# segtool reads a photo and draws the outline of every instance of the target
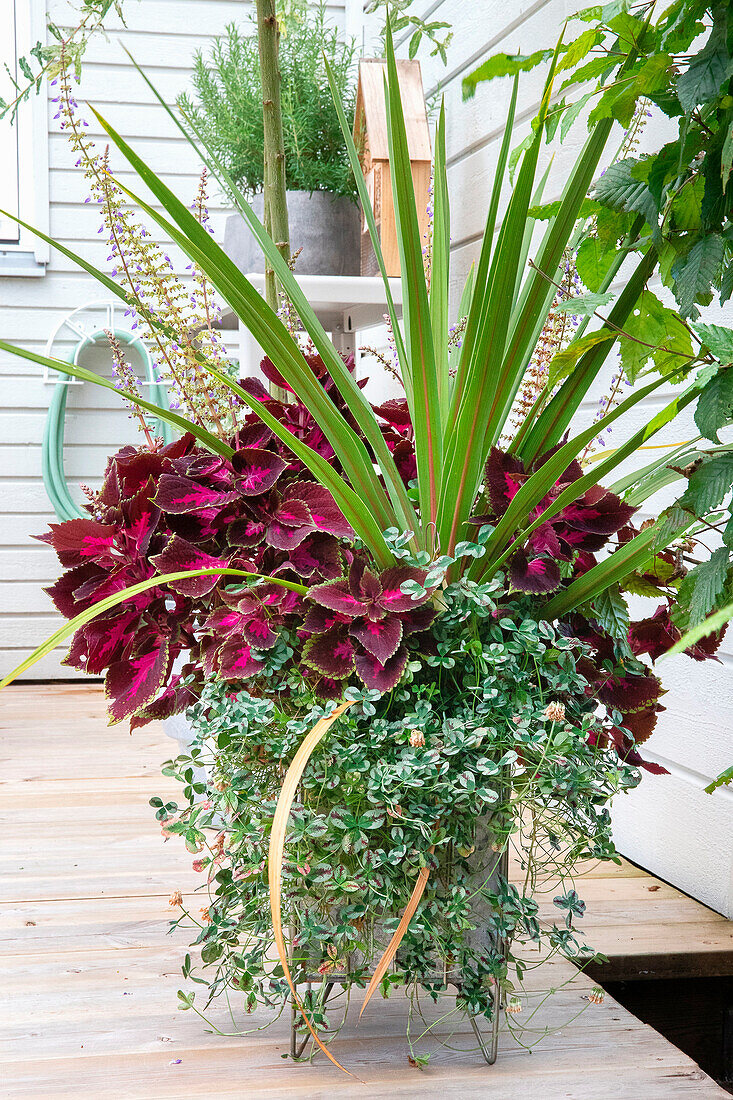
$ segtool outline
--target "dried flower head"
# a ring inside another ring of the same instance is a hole
[[[425,737],[421,730],[413,730],[410,734],[409,742],[411,747],[416,748],[425,747]]]
[[[564,704],[558,701],[554,701],[549,703],[544,712],[546,718],[551,721],[564,721],[566,712]]]
[[[205,923],[211,923],[212,917],[211,919],[210,911],[209,907],[205,907],[200,910],[202,922]]]
[[[178,907],[182,907],[183,903],[183,899],[182,894],[179,890],[174,891],[169,900],[169,906],[172,908]]]
[[[521,1001],[518,997],[514,996],[509,999],[509,1000],[506,1006],[506,1013],[514,1015],[521,1013],[522,1009]]]
[[[593,1004],[602,1004],[605,998],[605,991],[599,986],[593,987],[588,995],[588,1001]]]

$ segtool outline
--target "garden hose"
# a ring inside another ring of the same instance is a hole
[[[65,419],[68,393],[68,385],[60,381],[54,385],[45,425],[42,447],[42,475],[45,489],[58,519],[62,521],[87,516],[85,512],[76,504],[70,494],[64,468]],[[151,401],[165,408],[169,407],[166,386],[154,379],[153,367],[148,350],[141,338],[124,331],[116,331],[115,336],[120,342],[137,351],[142,358],[146,375],[150,381]],[[77,364],[82,351],[105,335],[101,330],[89,335],[79,342],[68,358],[69,363]],[[156,417],[154,422],[156,435],[168,443],[173,439],[172,428],[168,422]]]

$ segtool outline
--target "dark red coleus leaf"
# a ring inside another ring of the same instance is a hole
[[[146,706],[158,695],[169,673],[169,642],[167,638],[159,636],[149,640],[129,658],[110,664],[105,681],[105,692],[108,699],[108,709],[113,721],[119,721],[132,715]]]
[[[101,566],[110,566],[120,557],[114,546],[116,528],[110,524],[104,524],[92,519],[79,518],[56,524],[49,524],[49,532],[36,537],[40,541],[51,545],[65,568],[72,568],[80,565],[85,561],[92,561]]]
[[[196,701],[197,695],[188,682],[183,683],[184,678],[181,674],[174,676],[163,692],[147,706],[131,717],[130,727],[132,731],[152,721],[160,721],[184,711]]]
[[[277,549],[286,551],[298,546],[313,531],[314,527],[309,508],[304,502],[296,500],[287,500],[277,504],[275,512],[267,526],[265,534],[266,541],[272,546]]]
[[[241,447],[233,456],[231,461],[236,474],[236,486],[244,496],[258,496],[272,488],[288,465],[278,454],[266,449],[255,447]]]
[[[410,428],[412,427],[408,404],[406,398],[397,398],[389,400],[378,406],[374,407],[375,414],[393,426],[401,429]]]
[[[284,498],[292,502],[298,500],[307,505],[314,525],[319,531],[326,532],[338,537],[352,538],[354,534],[353,530],[341,512],[330,493],[322,486],[314,482],[307,482],[297,481],[289,484],[284,493]]]
[[[623,725],[632,735],[636,744],[643,744],[652,734],[656,726],[658,714],[666,709],[662,706],[656,703],[637,711],[624,715]]]
[[[348,625],[352,620],[347,616],[317,605],[308,609],[303,622],[303,630],[308,634],[322,633],[337,625]]]
[[[400,620],[395,616],[387,616],[380,621],[359,620],[350,628],[350,634],[359,641],[362,646],[382,664],[394,655],[402,640],[403,630]]]
[[[176,535],[173,535],[161,553],[151,556],[150,561],[160,573],[171,573],[202,568],[226,568],[227,561],[204,552],[197,547]],[[204,596],[218,584],[221,575],[212,574],[166,583],[172,590],[194,598]]]
[[[530,558],[524,550],[519,550],[511,557],[509,565],[509,577],[512,588],[525,593],[536,594],[548,593],[558,588],[561,582],[561,576],[559,567],[556,561],[546,557],[534,557]]]
[[[54,584],[43,590],[51,597],[58,611],[69,620],[96,602],[91,595],[81,600],[76,593],[80,587],[90,581],[96,582],[95,587],[107,579],[107,574],[91,561],[64,572]]]
[[[358,654],[355,659],[356,671],[365,686],[378,691],[383,694],[394,689],[402,677],[407,663],[408,655],[407,649],[402,645],[397,652],[382,665],[376,658],[369,654]]]
[[[155,501],[164,512],[176,514],[206,511],[220,508],[239,499],[240,493],[233,490],[225,491],[211,487],[202,482],[176,474],[163,474],[159,481]]]
[[[322,579],[335,579],[341,576],[343,571],[343,558],[336,540],[333,536],[319,532],[311,534],[297,547],[292,549],[289,555],[288,564],[299,577],[308,579],[317,573]]]
[[[502,515],[505,511],[518,490],[526,479],[524,465],[520,459],[492,446],[485,469],[486,483],[491,507],[493,515]]]
[[[336,626],[321,634],[313,635],[304,643],[302,654],[304,663],[333,680],[343,679],[351,673],[354,667],[354,646],[342,627]]]
[[[411,610],[400,615],[400,621],[402,625],[404,636],[426,630],[433,622],[437,614],[435,609],[432,605],[422,604],[424,605],[415,607]]]
[[[251,549],[257,546],[263,542],[267,528],[267,520],[263,518],[249,517],[244,517],[234,521],[228,526],[227,533],[228,540],[231,545]]]
[[[252,652],[253,646],[240,634],[229,639],[218,650],[217,654],[219,675],[226,680],[234,680],[247,678],[261,671],[264,666],[263,662],[256,658]]]
[[[114,661],[121,660],[133,646],[141,622],[140,611],[123,607],[99,616],[81,628],[75,635],[68,654],[63,663],[84,671],[91,675],[99,675]]]
[[[650,672],[643,674],[631,674],[623,676],[613,676],[606,679],[599,688],[598,697],[603,704],[626,714],[642,710],[657,702],[661,695],[665,693],[659,679]]]
[[[408,581],[414,581],[422,585],[425,580],[426,574],[424,570],[409,566],[393,566],[381,573],[379,579],[382,591],[376,598],[377,605],[387,611],[398,613],[412,610],[426,599],[426,595],[417,600],[413,600],[410,595],[401,592],[401,585]]]
[[[533,556],[544,553],[556,558],[561,558],[565,556],[562,551],[559,538],[554,528],[550,522],[545,522],[538,527],[528,538],[528,544],[532,552]]]
[[[635,655],[648,654],[653,661],[666,652],[681,637],[680,632],[671,621],[668,605],[660,605],[652,616],[631,624],[628,635],[628,640],[632,651]]]
[[[560,520],[577,530],[599,535],[609,536],[624,527],[637,510],[624,502],[615,494],[608,491],[597,485],[590,488],[579,500],[572,503],[560,513]],[[587,549],[595,549],[587,545]]]
[[[352,593],[347,578],[338,578],[338,579],[313,586],[308,591],[307,597],[321,606],[341,613],[351,618],[363,615],[366,611],[367,605],[364,601],[356,598]]]

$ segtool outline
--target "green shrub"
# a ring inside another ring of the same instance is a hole
[[[280,64],[282,76],[282,102],[287,188],[294,190],[321,190],[356,198],[355,186],[323,62],[323,53],[327,56],[339,88],[339,95],[349,118],[353,119],[355,96],[353,44],[341,41],[335,28],[329,24],[323,5],[303,11],[299,18],[288,21],[288,30],[280,39]],[[180,95],[178,106],[226,167],[236,185],[250,197],[263,189],[263,133],[262,100],[256,25],[249,32],[232,23],[206,56],[199,50],[195,58],[192,95]]]

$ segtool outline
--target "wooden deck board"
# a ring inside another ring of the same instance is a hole
[[[589,979],[561,960],[536,971],[527,1013],[544,999],[548,987],[561,988],[538,1011],[539,1024],[550,1031],[530,1056],[503,1029],[497,1066],[485,1067],[465,1022],[440,1022],[435,1035],[460,1049],[432,1045],[435,1053],[425,1072],[409,1067],[405,1043],[406,1001],[396,993],[388,1002],[374,1001],[358,1026],[355,1013],[334,1044],[334,1053],[366,1084],[345,1077],[322,1059],[299,1067],[282,1059],[288,1048],[287,1019],[244,1039],[213,1034],[192,1012],[178,1012],[176,998],[188,935],[177,930],[170,936],[168,896],[176,888],[188,893],[200,883],[181,844],[161,837],[147,801],[152,794],[175,793],[159,775],[160,762],[171,755],[171,743],[153,726],[130,736],[121,727],[106,728],[100,690],[79,684],[12,688],[0,696],[0,867],[0,1017],[8,1024],[0,1037],[3,1098],[111,1097],[150,1100],[239,1096],[271,1098],[436,1097],[573,1100],[706,1098],[727,1095],[686,1056],[612,1000],[588,1007]],[[731,924],[625,862],[620,869],[591,869],[582,886],[589,905],[584,934],[595,947],[641,957],[694,951],[719,960],[730,948]],[[210,1017],[223,1032],[232,1029],[224,1005],[216,1006]],[[258,1011],[244,1026],[260,1026],[268,1016]],[[426,1005],[426,1018],[433,1021],[446,1010]],[[541,899],[542,912],[550,915],[552,898]],[[194,897],[193,906],[205,905],[204,891]]]

